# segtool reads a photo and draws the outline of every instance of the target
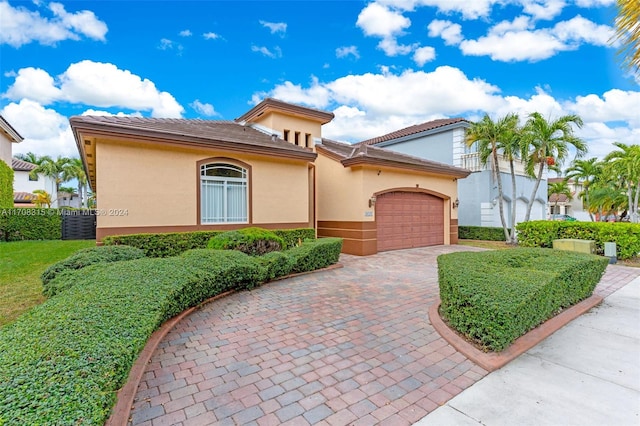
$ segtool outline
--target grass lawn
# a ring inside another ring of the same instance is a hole
[[[0,242],[0,300],[0,327],[15,320],[18,316],[32,307],[41,303],[46,299],[42,294],[42,284],[40,280],[40,274],[50,265],[65,258],[80,249],[95,246],[95,241],[91,240],[63,241],[59,240],[51,241],[38,241]]]

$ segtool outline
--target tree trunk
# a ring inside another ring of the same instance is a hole
[[[510,237],[505,217],[504,216],[503,195],[503,191],[498,161],[497,151],[494,142],[492,149],[492,166],[496,177],[496,181],[498,186],[498,198],[500,218],[505,236],[505,241],[510,242]]]
[[[511,219],[510,223],[511,227],[510,240],[509,242],[512,244],[516,244],[517,242],[515,230],[516,206],[516,179],[513,159],[511,157],[510,162],[510,166],[512,189],[512,204]]]
[[[535,197],[537,193],[544,169],[544,162],[540,162],[539,172],[538,173],[532,194],[529,201],[528,200],[527,210],[524,221],[527,222],[529,221],[533,203],[535,199]]]
[[[640,196],[640,179],[636,185],[635,198],[634,196],[633,205],[631,202],[631,194],[629,194],[629,203],[630,221],[633,223],[640,223],[640,219],[638,209],[639,202]],[[630,184],[629,186],[629,191],[632,191]]]

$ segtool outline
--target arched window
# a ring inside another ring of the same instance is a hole
[[[200,196],[201,224],[230,223],[248,223],[248,182],[247,169],[236,165],[224,163],[209,163],[200,165]]]

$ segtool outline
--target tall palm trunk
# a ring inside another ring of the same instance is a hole
[[[497,150],[495,144],[496,143],[492,143],[492,167],[496,178],[496,182],[498,187],[498,197],[499,211],[501,222],[505,236],[505,241],[510,242],[510,237],[506,222],[504,215],[503,196],[503,191],[501,177],[499,168]]]
[[[513,157],[510,160],[510,166],[512,189],[512,204],[511,219],[510,224],[511,226],[510,239],[508,242],[512,244],[516,244],[517,242],[515,231],[516,206],[516,178]]]
[[[544,168],[544,162],[540,162],[539,170],[538,173],[532,194],[529,200],[527,205],[527,209],[524,221],[527,222],[530,220],[530,216],[533,204],[541,181]]]

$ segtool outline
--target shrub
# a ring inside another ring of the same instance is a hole
[[[50,297],[57,293],[57,288],[53,286],[49,286],[50,281],[54,279],[58,274],[64,271],[81,269],[92,264],[131,260],[145,257],[144,251],[140,249],[128,246],[104,246],[83,249],[70,256],[65,259],[50,266],[45,270],[41,276],[44,288],[43,294]]]
[[[608,259],[588,254],[533,248],[523,248],[510,250],[473,253],[465,252],[442,255],[438,257],[438,268],[442,315],[456,330],[490,350],[500,351],[509,346],[514,340],[553,316],[561,309],[572,305],[590,296],[605,270]]]
[[[311,239],[311,240],[316,238],[315,230],[312,228],[299,228],[297,229],[279,229],[272,231],[277,235],[284,240],[283,250],[289,249],[297,246],[302,244],[306,240]]]
[[[148,257],[162,257],[175,256],[187,250],[192,249],[207,248],[209,240],[225,231],[197,231],[193,232],[150,234],[135,234],[104,237],[103,242],[106,245],[127,245],[143,249]],[[285,241],[284,250],[298,245],[299,241],[303,241],[307,238],[315,238],[315,231],[310,228],[304,228],[300,229],[290,229],[274,230],[273,232]]]
[[[274,232],[260,228],[251,227],[225,232],[215,236],[208,242],[208,248],[212,249],[227,250],[237,250],[252,256],[261,255],[271,252],[281,250],[285,244],[283,239],[277,236]]]
[[[305,272],[323,268],[338,262],[340,253],[342,248],[342,239],[338,238],[322,238],[315,240],[308,240],[304,242],[300,246],[292,248],[286,252],[293,260],[293,264],[292,273]]]
[[[578,239],[595,240],[596,254],[604,254],[604,242],[616,242],[617,255],[618,259],[629,259],[640,255],[640,224],[625,223],[589,222],[536,221],[519,223],[517,227],[519,244],[524,247],[552,247],[553,240],[569,238]]]
[[[255,258],[263,269],[263,274],[261,278],[262,283],[290,274],[294,266],[294,258],[284,252],[279,252],[271,252]]]
[[[492,227],[468,226],[458,226],[458,235],[460,239],[478,240],[491,241],[505,241],[505,237],[504,232],[502,228]]]
[[[0,424],[104,424],[114,402],[117,391],[125,381],[132,365],[151,334],[164,321],[210,297],[235,287],[237,283],[252,287],[261,273],[255,259],[236,251],[200,250],[186,253],[182,256],[163,259],[142,258],[126,262],[94,264],[85,268],[81,272],[60,274],[55,280],[71,279],[75,282],[70,288],[29,311],[13,323],[0,329]]]
[[[161,257],[176,256],[190,249],[199,249],[206,248],[209,240],[224,231],[198,231],[194,232],[172,233],[150,234],[135,234],[104,237],[103,241],[104,245],[127,245],[139,248],[145,251],[146,256],[151,257]]]
[[[8,241],[31,240],[54,240],[61,239],[61,222],[62,218],[57,209],[35,208],[15,208],[0,210],[0,240]]]
[[[0,160],[0,209],[9,209],[13,208],[14,204],[13,187],[14,173],[12,168],[6,163],[2,160]]]

